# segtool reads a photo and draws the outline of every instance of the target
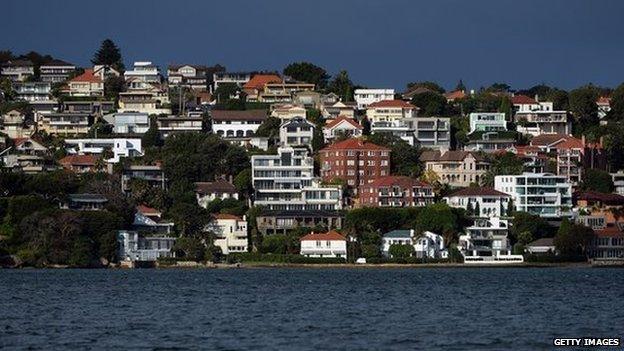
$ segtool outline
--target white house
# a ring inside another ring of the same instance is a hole
[[[212,110],[211,113],[213,133],[225,138],[248,138],[254,136],[254,135],[258,128],[267,118],[267,112],[264,110],[246,110],[242,111],[222,110]]]
[[[72,155],[76,154],[81,155],[88,155],[86,154],[99,155],[108,149],[113,153],[113,157],[106,161],[110,163],[118,163],[122,157],[135,157],[143,155],[143,150],[141,144],[141,139],[137,138],[122,138],[106,139],[100,138],[98,139],[93,138],[89,139],[64,139],[66,153]]]
[[[478,217],[500,217],[506,215],[511,198],[508,194],[501,192],[489,187],[468,187],[457,191],[445,197],[444,200],[450,207],[467,209],[468,214]]]
[[[172,237],[160,236],[147,237],[140,235],[135,231],[120,230],[117,235],[118,247],[118,253],[120,261],[155,261],[159,258],[164,257],[173,257],[175,256],[171,249],[173,248],[176,239]]]
[[[366,110],[367,119],[372,123],[379,122],[402,122],[407,118],[413,118],[417,116],[418,108],[410,103],[402,100],[397,100],[391,99],[389,100],[382,100],[368,104]]]
[[[113,127],[114,125],[114,132],[118,134],[143,134],[149,130],[150,124],[150,119],[147,113],[132,112],[114,113]]]
[[[247,227],[247,223],[245,215],[241,218],[237,216],[229,214],[214,214],[211,216],[215,219],[205,228],[215,234],[214,245],[220,247],[223,254],[227,255],[231,253],[242,252],[247,252],[248,248]]]
[[[555,254],[556,252],[556,248],[554,244],[554,238],[540,238],[526,245],[526,252],[533,254],[546,254],[550,253]]]
[[[546,218],[555,218],[568,217],[572,215],[572,184],[568,182],[565,176],[559,176],[549,173],[525,173],[521,175],[501,175],[495,177],[495,189],[511,196],[516,210],[526,212]]]
[[[161,74],[159,70],[158,66],[154,65],[149,61],[138,61],[134,62],[134,66],[132,70],[128,70],[124,72],[124,77],[128,80],[145,83],[161,83]]]
[[[503,131],[507,130],[507,122],[505,118],[505,113],[479,112],[475,112],[469,114],[470,122],[470,132],[468,133],[481,132]]]
[[[280,129],[280,144],[283,146],[307,146],[311,147],[312,140],[314,133],[315,125],[309,122],[303,117],[295,117],[295,118],[288,120],[281,124]]]
[[[347,258],[347,240],[343,235],[331,229],[328,233],[315,233],[313,232],[300,238],[301,247],[300,250],[300,254],[307,257],[324,257]]]
[[[354,99],[357,104],[357,108],[361,110],[366,109],[368,105],[377,102],[384,100],[393,100],[395,95],[395,89],[356,89],[354,92]]]
[[[466,233],[460,236],[458,248],[464,257],[464,264],[510,264],[523,262],[523,255],[511,255],[511,246],[507,237],[508,231],[508,221],[496,217],[482,218],[475,219],[474,224],[466,229]]]
[[[198,204],[205,209],[208,204],[216,199],[224,200],[229,199],[239,199],[239,195],[237,190],[234,185],[224,180],[217,180],[213,182],[195,182],[195,191]]]
[[[412,245],[414,248],[415,256],[419,258],[443,258],[447,257],[447,251],[445,247],[444,240],[442,236],[429,231],[422,232],[422,235],[416,235],[415,231],[412,229],[410,230],[394,230],[383,235],[382,240],[382,254],[387,257],[391,257],[390,252],[390,247],[393,245]]]
[[[303,105],[291,104],[272,104],[271,107],[271,116],[278,118],[283,122],[298,117],[306,117],[306,110]]]
[[[335,119],[327,123],[323,128],[323,134],[326,141],[329,141],[334,139],[338,136],[352,137],[356,138],[361,136],[363,132],[363,127],[357,122],[352,118],[347,117],[343,116],[340,116]]]

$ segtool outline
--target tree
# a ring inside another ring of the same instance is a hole
[[[509,152],[504,153],[506,154],[498,155],[491,160],[491,164],[490,168],[486,174],[482,179],[482,185],[487,186],[493,186],[495,176],[500,175],[515,175],[522,174],[524,167],[524,162],[513,153]]]
[[[423,169],[420,161],[420,155],[421,151],[418,147],[409,145],[405,140],[403,140],[396,136],[385,134],[373,134],[368,137],[369,141],[375,144],[387,147],[391,149],[391,173],[393,174],[414,177],[418,177]]]
[[[510,98],[506,97],[506,96],[501,99],[501,103],[498,109],[498,112],[505,113],[505,117],[507,120],[511,120],[512,112],[512,108],[513,106],[510,99]]]
[[[123,76],[117,76],[111,75],[105,79],[104,84],[104,94],[106,99],[113,100],[118,100],[120,93],[126,91],[126,82]]]
[[[218,85],[218,86],[213,95],[216,99],[217,103],[224,102],[236,97],[240,91],[240,87],[235,83],[222,83]]]
[[[584,255],[587,247],[594,236],[593,230],[591,228],[578,224],[571,224],[568,219],[564,218],[554,239],[554,243],[556,248],[562,256],[572,258]]]
[[[389,253],[392,258],[405,258],[413,256],[415,252],[415,250],[413,246],[408,244],[392,244],[389,248]]]
[[[474,210],[475,216],[479,217],[480,215],[481,217],[481,214],[479,202],[476,202],[475,204],[475,208]]]
[[[271,139],[275,139],[279,138],[279,129],[282,121],[278,118],[270,116],[259,126],[256,132],[256,136],[265,137]]]
[[[423,93],[417,94],[412,98],[411,102],[415,105],[420,108],[420,115],[427,116],[440,116],[445,115],[446,108],[447,102],[446,98],[442,95],[436,92],[425,92]]]
[[[362,120],[361,124],[362,126],[362,133],[367,136],[371,134],[371,124],[367,117],[364,117]]]
[[[586,169],[583,173],[583,178],[581,183],[580,188],[585,191],[595,191],[603,193],[611,193],[614,189],[614,184],[611,175],[607,172],[601,170],[595,169]]]
[[[328,80],[329,76],[326,71],[322,68],[308,62],[296,62],[290,64],[284,68],[283,73],[288,76],[296,80],[305,82],[315,84],[317,89],[324,89],[327,85]]]
[[[327,88],[327,92],[332,92],[339,96],[345,102],[353,100],[353,93],[354,87],[352,82],[349,77],[348,72],[342,69],[334,78],[329,84]]]
[[[575,131],[579,134],[584,134],[591,128],[599,125],[598,111],[596,103],[598,97],[598,93],[595,86],[588,85],[587,86],[572,90],[569,94],[569,104],[570,110],[575,119],[576,125]]]
[[[176,202],[166,213],[167,217],[172,219],[179,231],[180,236],[189,237],[202,237],[202,233],[206,224],[208,224],[210,217],[206,210],[200,207],[195,203],[191,204],[182,202]]]
[[[424,207],[418,215],[415,224],[415,230],[418,232],[431,231],[435,233],[439,233],[456,232],[462,228],[459,223],[459,219],[455,212],[445,203],[434,203]]]
[[[142,140],[142,144],[144,148],[148,148],[162,145],[162,143],[159,132],[156,117],[150,117],[150,126],[146,132],[145,132],[141,138]]]
[[[113,41],[109,39],[105,39],[101,44],[100,48],[96,52],[91,62],[95,65],[108,65],[112,67],[116,70],[121,72],[124,71],[125,67],[123,63],[122,57],[119,49]]]
[[[440,94],[442,94],[446,91],[440,85],[434,82],[428,81],[424,81],[420,82],[411,82],[407,84],[407,90],[410,91],[419,88],[423,88],[428,89],[432,92],[436,92]]]
[[[462,79],[461,78],[455,87],[455,91],[464,91],[466,90],[466,86],[464,84]]]
[[[176,252],[179,257],[183,257],[190,260],[198,262],[206,260],[206,246],[205,242],[201,239],[196,237],[179,237],[176,241],[174,246],[172,250]]]
[[[252,176],[251,168],[246,168],[237,174],[233,181],[234,186],[236,187],[237,191],[247,197],[248,197],[253,193]]]
[[[325,120],[321,114],[320,110],[313,108],[309,108],[311,109],[306,109],[306,119],[312,123],[315,124],[317,128],[322,128],[325,124]]]
[[[485,90],[488,92],[507,92],[509,91],[511,87],[508,84],[504,83],[494,83]]]
[[[618,86],[613,92],[611,98],[610,104],[611,110],[609,111],[607,116],[609,120],[617,121],[622,122],[624,121],[624,83]]]
[[[509,233],[511,242],[517,242],[521,236],[525,235],[526,232],[530,233],[533,239],[537,239],[545,237],[552,237],[554,228],[545,220],[539,216],[530,214],[526,212],[515,212],[513,218]]]

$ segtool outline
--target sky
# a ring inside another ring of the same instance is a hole
[[[320,0],[304,1],[282,0],[232,0],[224,1],[166,0],[115,0],[99,1],[1,0],[0,50],[8,49],[18,54],[33,50],[86,67],[103,39],[110,38],[119,46],[127,67],[134,61],[153,61],[164,69],[171,63],[222,64],[230,71],[257,70],[281,70],[290,62],[307,61],[323,67],[332,75],[346,69],[354,83],[373,88],[392,88],[403,91],[407,82],[430,80],[437,82],[449,90],[461,79],[470,90],[498,82],[508,83],[516,90],[542,83],[567,89],[590,83],[610,87],[618,86],[624,79],[624,0],[484,0],[480,1],[448,0],[413,1],[407,0]]]

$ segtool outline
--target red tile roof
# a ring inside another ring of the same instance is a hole
[[[536,100],[525,95],[516,95],[511,97],[512,104],[516,105],[519,104],[537,104],[537,102]]]
[[[596,102],[596,103],[600,105],[610,105],[611,99],[607,97],[604,96],[600,96]]]
[[[336,150],[379,150],[390,151],[390,149],[382,146],[377,145],[362,139],[363,138],[351,138],[346,140],[334,143],[322,149],[321,151]]]
[[[449,197],[459,197],[480,196],[493,196],[510,197],[508,194],[498,191],[490,187],[469,187],[467,188],[461,189],[450,194]]]
[[[599,237],[624,237],[624,233],[620,230],[618,226],[613,225],[600,229],[594,230],[594,234]]]
[[[59,164],[66,166],[94,166],[98,158],[97,156],[88,154],[90,155],[69,155],[59,160]]]
[[[69,81],[72,82],[81,82],[98,83],[102,83],[102,81],[99,76],[94,75],[94,73],[93,69],[85,69],[83,74],[79,75]]]
[[[382,177],[379,177],[367,184],[361,186],[364,187],[379,187],[394,186],[411,187],[416,186],[425,187],[429,187],[430,185],[417,179],[404,176],[386,176]]]
[[[237,220],[242,220],[242,218],[238,216],[230,214],[218,213],[214,214],[211,215],[216,219],[220,219]]]
[[[315,233],[313,232],[304,236],[300,238],[300,241],[346,241],[346,237],[337,232],[333,230],[328,231],[330,232],[324,233]]]
[[[560,149],[571,149],[575,148],[580,149],[584,147],[582,140],[568,135],[562,134],[542,134],[532,138],[530,143],[532,147],[533,146],[550,147]]]
[[[329,129],[333,128],[339,124],[344,121],[350,124],[354,127],[358,129],[362,129],[363,127],[353,119],[345,116],[339,116],[329,123],[325,124],[325,128]]]
[[[256,74],[242,87],[245,89],[255,89],[259,90],[264,88],[265,84],[270,83],[283,83],[282,78],[275,74]]]
[[[466,96],[465,92],[461,90],[458,90],[454,91],[443,94],[446,99],[449,100],[453,100],[465,98]]]
[[[158,210],[150,207],[144,204],[141,204],[136,207],[137,211],[147,216],[151,215],[156,216],[160,216],[161,214],[162,213]]]
[[[417,107],[413,105],[412,104],[402,100],[383,100],[378,102],[372,103],[368,105],[369,108],[386,107],[392,107],[409,108],[416,109]]]

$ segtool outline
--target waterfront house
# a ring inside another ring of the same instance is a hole
[[[624,263],[624,234],[623,230],[624,226],[624,222],[620,222],[615,224],[607,225],[601,228],[594,229],[594,236],[591,241],[587,250],[588,255],[591,261],[595,263]]]
[[[529,243],[524,247],[527,253],[536,255],[551,254],[556,254],[556,249],[554,243],[554,238],[540,238]]]
[[[300,238],[301,247],[300,250],[300,255],[308,257],[318,257],[347,258],[347,240],[345,236],[333,230],[331,230],[325,233],[316,233],[312,232]]]
[[[175,253],[172,250],[175,244],[176,238],[165,236],[144,236],[135,231],[120,230],[117,234],[118,249],[118,253],[120,261],[155,261],[159,258],[175,257]]]
[[[477,218],[472,225],[466,228],[466,234],[460,235],[458,248],[464,257],[464,263],[469,264],[498,264],[519,263],[523,262],[523,255],[511,255],[511,246],[508,237],[508,221],[497,217],[489,218]]]
[[[262,235],[280,234],[286,234],[290,231],[304,227],[306,228],[321,227],[328,229],[341,229],[344,221],[344,214],[339,211],[303,210],[275,210],[277,211],[263,209],[262,213],[256,217],[256,226],[258,230]]]
[[[447,252],[444,241],[442,236],[429,231],[425,231],[421,235],[417,235],[413,229],[408,230],[394,230],[382,235],[382,254],[386,257],[391,257],[390,248],[393,245],[410,245],[414,247],[414,256],[420,258],[443,258],[447,257]]]
[[[162,220],[162,212],[158,210],[140,203],[136,208],[134,219],[132,226],[133,230],[143,233],[160,234],[171,234],[175,223]]]
[[[240,217],[229,214],[212,214],[212,221],[208,224],[206,229],[215,235],[214,241],[214,245],[220,247],[223,254],[227,255],[231,253],[248,252],[247,223],[246,216]]]

